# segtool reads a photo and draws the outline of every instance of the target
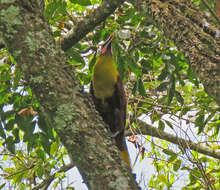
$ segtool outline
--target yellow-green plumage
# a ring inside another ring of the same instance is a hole
[[[92,77],[93,86],[94,90],[94,94],[96,98],[100,98],[104,104],[104,98],[107,98],[112,96],[114,92],[115,88],[115,85],[117,81],[117,78],[119,74],[114,64],[114,61],[112,56],[111,55],[108,55],[104,56],[99,56],[94,67],[94,69]]]

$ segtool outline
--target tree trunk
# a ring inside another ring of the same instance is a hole
[[[23,73],[26,81],[39,101],[40,105],[39,115],[44,118],[48,127],[54,127],[60,137],[62,142],[67,149],[72,160],[79,169],[85,181],[90,189],[110,189],[115,190],[128,189],[132,190],[138,188],[132,175],[128,168],[120,158],[117,148],[113,144],[103,123],[96,111],[89,96],[82,92],[79,82],[71,70],[71,66],[65,61],[65,54],[56,44],[52,35],[48,24],[43,15],[43,1],[33,1],[9,0],[0,3],[1,10],[0,15],[0,33],[4,41],[7,48],[16,61],[19,67]]]

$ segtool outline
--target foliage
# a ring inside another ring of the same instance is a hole
[[[67,60],[73,67],[84,88],[88,87],[97,52],[101,44],[111,33],[115,32],[115,38],[113,44],[114,58],[120,73],[126,86],[128,101],[128,116],[127,127],[136,134],[140,133],[136,130],[137,120],[144,117],[162,131],[168,131],[181,137],[198,143],[202,143],[213,150],[219,149],[218,143],[220,124],[219,108],[210,96],[206,94],[202,85],[199,80],[193,72],[182,54],[176,49],[175,44],[164,37],[163,32],[154,26],[152,21],[139,14],[131,4],[127,2],[112,15],[102,24],[96,28],[66,53]],[[30,89],[25,83],[25,79],[17,67],[13,58],[8,53],[6,49],[1,49],[0,54],[0,120],[1,154],[3,159],[1,163],[2,177],[21,189],[33,188],[33,184],[39,184],[65,164],[63,157],[68,155],[62,146],[54,130],[47,128],[46,121],[40,116],[40,106]],[[171,189],[179,176],[178,172],[183,170],[187,172],[187,182],[182,189],[204,189],[208,187],[212,189],[220,189],[219,179],[220,175],[219,161],[191,150],[185,147],[177,147],[166,141],[145,136],[145,140],[151,147],[143,155],[151,159],[155,168],[155,172],[147,183],[149,189]],[[56,41],[76,24],[75,23],[102,3],[97,0],[45,0],[45,16],[48,21]],[[208,11],[201,1],[192,1],[206,11]],[[66,176],[58,173],[55,178],[59,179],[57,184]],[[12,164],[8,167],[3,167],[4,163],[9,160]],[[214,4],[210,1],[210,5],[214,9]],[[0,184],[0,189],[4,187],[5,184]],[[17,147],[22,142],[22,148]]]

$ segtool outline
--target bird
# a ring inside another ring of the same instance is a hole
[[[122,158],[128,165],[130,168],[130,161],[128,151],[126,146],[124,133],[126,121],[126,97],[124,88],[121,77],[118,71],[114,62],[112,47],[112,42],[114,38],[114,34],[111,34],[109,38],[105,42],[102,46],[100,54],[97,57],[92,73],[90,88],[90,92],[96,109],[100,114],[104,122],[108,125],[111,137],[115,138],[115,143],[120,152]]]

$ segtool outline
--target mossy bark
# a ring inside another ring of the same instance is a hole
[[[71,67],[65,60],[65,55],[61,48],[57,47],[53,37],[50,31],[49,25],[43,15],[43,1],[3,0],[0,4],[1,9],[0,14],[0,33],[8,50],[15,59],[24,76],[27,83],[31,88],[41,105],[39,113],[44,119],[49,127],[54,127],[60,137],[62,142],[67,149],[72,160],[77,166],[90,189],[106,189],[119,190],[124,189],[129,190],[138,189],[131,173],[125,163],[120,159],[118,150],[113,144],[103,123],[98,114],[95,110],[92,101],[88,95],[82,92],[79,82],[71,69]]]

